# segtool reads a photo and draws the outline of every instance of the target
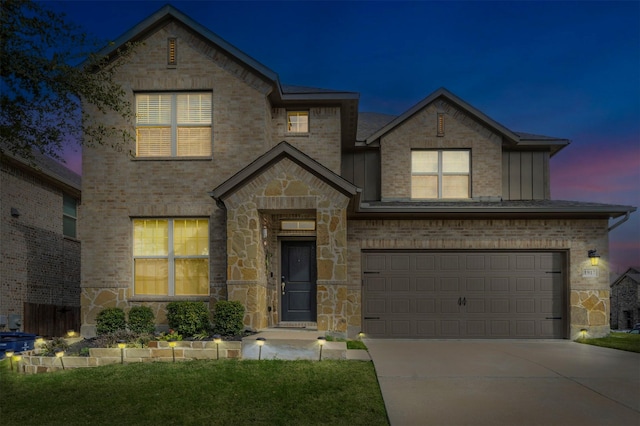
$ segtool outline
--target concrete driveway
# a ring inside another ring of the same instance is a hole
[[[526,341],[520,340],[399,340],[365,339],[375,367],[390,421],[392,426],[426,425],[447,426],[470,425],[512,426],[539,425],[567,425],[586,426],[591,425],[640,426],[640,354],[580,344],[563,340]]]

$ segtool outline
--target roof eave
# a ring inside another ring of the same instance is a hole
[[[413,216],[418,215],[422,217],[467,217],[471,218],[488,217],[502,218],[515,217],[522,218],[526,217],[549,218],[573,218],[586,219],[590,218],[603,219],[614,219],[637,211],[635,207],[626,206],[616,209],[610,207],[594,208],[555,208],[551,207],[541,208],[505,207],[489,207],[485,208],[471,207],[435,207],[413,206],[368,206],[363,203],[356,208],[355,212],[359,214],[381,216],[388,215]]]

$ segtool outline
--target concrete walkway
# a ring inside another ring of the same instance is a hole
[[[580,344],[563,340],[546,341],[500,340],[397,340],[365,339],[375,366],[389,418],[392,426],[432,425],[439,426],[482,425],[499,425],[518,426],[537,425],[588,426],[593,425],[640,426],[640,354]]]

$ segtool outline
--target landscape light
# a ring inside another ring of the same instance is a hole
[[[59,349],[58,348],[55,352],[55,356],[60,359],[63,371],[65,368],[64,363],[63,361],[64,351]]]
[[[119,340],[117,344],[117,345],[121,352],[121,364],[123,364],[124,356],[124,349],[126,346],[126,342],[123,340]]]
[[[5,355],[10,361],[11,371],[13,371],[13,359],[14,351],[12,350],[7,350],[5,351]]]
[[[168,342],[169,347],[171,347],[172,351],[172,356],[174,364],[175,362],[175,353],[176,341],[172,340]]]
[[[258,360],[262,359],[261,358],[261,356],[262,346],[265,344],[266,340],[264,337],[259,337],[256,339],[259,350],[259,356]]]
[[[319,361],[323,360],[322,359],[322,351],[323,347],[326,342],[326,338],[322,336],[321,336],[317,338],[320,347],[319,356]]]
[[[217,358],[215,359],[219,360],[219,345],[221,342],[221,337],[218,333],[213,336],[213,340],[216,345],[216,350]]]

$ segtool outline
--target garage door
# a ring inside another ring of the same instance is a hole
[[[566,328],[564,270],[564,255],[560,252],[421,252],[387,251],[383,252],[363,252],[363,330],[369,337],[396,338],[564,338]]]

